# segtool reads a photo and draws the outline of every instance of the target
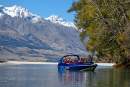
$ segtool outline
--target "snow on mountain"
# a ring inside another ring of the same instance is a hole
[[[33,16],[33,14],[29,12],[26,8],[21,8],[23,7],[15,5],[11,7],[4,7],[3,12],[11,16],[12,17],[17,17],[15,16],[22,17],[28,17]]]
[[[76,54],[81,54],[86,55],[86,51],[84,46],[83,45],[80,40],[79,33],[71,23],[68,23],[66,22],[61,18],[55,16],[55,18],[53,17],[52,16],[46,19],[43,18],[34,14],[33,14],[26,9],[19,6],[13,5],[15,6],[8,7],[0,6],[0,59],[14,60],[23,60],[38,61],[42,61],[46,60],[51,61],[56,61],[59,57],[69,53]]]
[[[30,19],[34,22],[36,23],[37,22],[45,20],[41,17],[37,15],[32,13],[27,9],[20,6],[15,5],[10,7],[5,7],[1,5],[0,6],[0,13],[1,11],[0,16],[3,16],[3,13],[8,15],[12,17],[17,17]]]
[[[1,17],[5,14],[0,13],[0,17]]]
[[[73,24],[75,23],[65,21],[64,19],[56,15],[52,15],[47,18],[45,18],[45,19],[57,24],[63,25],[64,26],[76,28],[77,27]]]

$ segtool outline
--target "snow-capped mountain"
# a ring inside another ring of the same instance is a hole
[[[69,53],[77,54],[81,54],[86,55],[86,51],[84,46],[83,45],[80,40],[79,33],[75,28],[75,27],[73,24],[65,22],[63,19],[56,16],[51,16],[45,19],[39,16],[32,13],[25,8],[19,7],[21,6],[13,5],[15,6],[8,7],[0,6],[0,59],[17,60],[22,60],[39,61],[46,60],[50,61],[54,61],[60,57],[58,56],[62,56]]]
[[[31,19],[35,21],[41,20],[39,21],[43,20],[43,18],[37,15],[32,13],[27,9],[20,6],[15,5],[10,7],[5,7],[1,5],[0,6],[0,16],[3,16],[4,14],[8,15],[12,17],[18,17],[22,18]]]
[[[64,20],[64,19],[59,16],[55,15],[52,15],[47,18],[45,18],[45,19],[57,24],[63,25],[63,26],[76,28],[76,27],[73,22],[68,22]]]
[[[20,6],[15,5],[11,7],[4,7],[3,12],[11,16],[12,17],[30,17],[34,14],[31,13],[25,8],[20,7]]]

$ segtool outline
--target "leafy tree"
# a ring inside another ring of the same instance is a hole
[[[89,38],[88,43],[87,41],[86,47],[91,53],[95,53],[95,54],[98,58],[102,58],[116,62],[121,63],[126,63],[128,59],[130,56],[130,27],[129,29],[130,23],[130,0],[78,0],[73,3],[71,8],[67,11],[70,12],[74,11],[76,12],[75,21],[76,24],[79,29],[81,29],[81,38],[84,39],[84,37],[88,36]]]

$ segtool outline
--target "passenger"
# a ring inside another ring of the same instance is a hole
[[[78,62],[79,64],[83,64],[83,58],[80,58]]]
[[[72,64],[76,63],[75,62],[74,58],[73,60],[72,58]]]
[[[93,63],[93,58],[90,54],[88,57],[88,63]]]
[[[64,61],[65,65],[67,63],[67,59],[65,57]]]
[[[69,64],[69,57],[65,57],[64,62],[65,64]]]
[[[74,63],[77,64],[78,62],[77,58],[76,60],[75,58]]]
[[[82,57],[81,61],[82,59],[82,63],[83,63],[87,62],[84,60],[86,59]]]
[[[70,64],[70,58],[67,58],[67,64]]]
[[[72,64],[72,59],[70,57],[69,62],[69,64]]]
[[[87,58],[84,58],[84,63],[88,62],[87,61]]]

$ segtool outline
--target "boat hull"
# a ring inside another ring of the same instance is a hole
[[[73,64],[71,65],[58,65],[58,69],[63,69],[75,71],[94,71],[97,66],[97,64],[90,64],[92,65],[83,64],[75,65],[77,64]]]

